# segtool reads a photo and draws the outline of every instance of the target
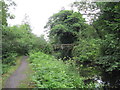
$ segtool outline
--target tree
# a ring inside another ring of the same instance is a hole
[[[49,33],[50,31],[50,33],[49,35],[50,39],[54,41],[54,43],[63,43],[61,44],[70,43],[74,43],[77,39],[77,33],[85,27],[85,23],[84,25],[85,20],[83,19],[81,14],[77,12],[75,12],[68,10],[64,10],[60,11],[61,12],[55,14],[51,17],[50,17],[48,22],[45,27],[46,28],[50,29]]]
[[[86,18],[87,22],[87,23],[92,24],[93,21],[96,20],[100,13],[100,7],[97,6],[96,2],[92,2],[88,0],[84,2],[79,2],[77,1],[71,4],[71,7],[74,8],[72,9],[77,8],[77,10],[84,16],[86,16],[87,20]]]
[[[96,20],[95,18],[90,25],[95,27],[94,28],[99,37],[97,38],[90,38],[90,40],[87,36],[86,39],[82,37],[85,35],[88,36],[89,33],[85,31],[83,35],[80,34],[80,38],[82,38],[79,43],[77,47],[76,45],[73,50],[73,54],[76,58],[76,60],[78,60],[83,63],[86,63],[87,61],[87,65],[93,63],[93,65],[97,64],[97,66],[101,66],[100,67],[103,71],[104,76],[103,77],[103,81],[104,81],[108,84],[110,84],[109,87],[119,87],[120,76],[119,78],[120,70],[119,68],[120,64],[120,28],[120,2],[107,2],[101,3],[103,2],[98,2],[96,3],[95,4],[95,9],[100,9],[100,12],[96,15],[98,15]],[[91,8],[87,8],[91,6],[92,5],[86,4],[77,3],[73,4],[76,5],[79,10],[85,9],[86,13],[89,10],[91,10]],[[91,31],[90,28],[89,30]],[[84,3],[83,1],[82,3]]]
[[[110,83],[110,87],[119,87],[120,76],[119,78],[120,70],[119,68],[120,64],[120,32],[119,34],[120,30],[120,2],[108,2],[106,3],[98,3],[99,8],[100,6],[101,12],[101,13],[98,19],[99,20],[94,21],[93,25],[94,25],[97,30],[98,28],[100,35],[101,33],[102,38],[100,39],[102,39],[102,43],[100,49],[100,56],[97,61],[97,63],[101,65],[102,69],[106,72],[107,72],[107,76],[109,76],[109,79],[108,77],[106,78],[105,76],[104,80],[107,80],[107,83]]]
[[[31,32],[30,20],[28,15],[26,13],[23,19],[22,23],[26,30],[29,30],[27,31]]]
[[[79,12],[75,12],[70,10],[61,10],[61,11],[57,13],[50,17],[48,22],[45,27],[46,28],[50,29],[49,34],[50,40],[52,43],[53,44],[74,44],[78,39],[78,33],[86,28],[87,25],[83,22],[85,22],[85,20]],[[64,50],[59,50],[60,54],[60,56],[61,58],[68,57],[68,58],[71,57],[71,49],[67,48],[62,49]],[[59,58],[59,55],[58,56]]]
[[[1,17],[0,18],[0,22],[2,22],[2,26],[3,25],[7,26],[8,22],[7,24],[7,18],[14,19],[14,17],[11,13],[7,12],[9,11],[9,7],[12,6],[16,7],[14,6],[16,6],[15,2],[14,2],[11,0],[6,0],[6,2],[3,0],[0,1],[1,7],[0,5],[1,8],[0,13]],[[7,5],[6,3],[7,1]]]
[[[118,69],[120,62],[119,63],[120,55],[120,32],[119,34],[120,30],[120,18],[119,20],[120,16],[119,17],[120,13],[120,3],[112,2],[108,2],[110,3],[98,3],[98,5],[101,9],[101,15],[100,15],[98,20],[97,20],[93,23],[95,27],[96,28],[97,28],[102,36],[103,44],[102,42],[101,49],[101,55],[100,62],[107,71],[111,71],[116,70],[117,67]],[[106,60],[103,59],[107,58],[106,59]],[[106,63],[103,63],[104,62]]]
[[[2,15],[0,20],[2,23],[2,25],[6,25],[7,27],[7,13],[8,9],[7,11],[7,6],[4,1],[0,1],[1,5],[2,3],[1,8],[2,6],[0,13],[0,15]]]

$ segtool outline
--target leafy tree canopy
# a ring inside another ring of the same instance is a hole
[[[59,12],[50,17],[48,22],[45,27],[46,28],[50,29],[49,33],[50,32],[49,36],[51,40],[55,41],[55,43],[72,43],[77,40],[77,36],[78,32],[86,27],[85,20],[80,13],[69,10],[63,10]]]

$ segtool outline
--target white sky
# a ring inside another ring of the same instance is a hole
[[[71,9],[71,7],[69,5],[76,0],[12,0],[18,5],[14,8],[17,8],[12,12],[15,16],[15,19],[11,20],[8,20],[8,23],[11,25],[21,24],[24,18],[24,17],[26,13],[29,17],[31,26],[32,26],[32,30],[33,30],[32,32],[38,36],[42,34],[44,34],[44,26],[45,26],[47,22],[49,17],[53,15],[53,14],[59,12],[63,6],[64,7],[66,8],[64,9]]]

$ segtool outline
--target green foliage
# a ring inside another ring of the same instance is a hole
[[[16,63],[16,56],[21,55],[27,55],[30,51],[35,50],[41,51],[46,53],[50,54],[52,53],[52,49],[50,44],[46,42],[46,41],[43,36],[39,37],[35,36],[32,32],[31,34],[31,29],[29,24],[27,23],[20,25],[9,27],[11,26],[7,26],[8,22],[7,24],[7,18],[10,17],[11,19],[11,16],[9,12],[8,14],[9,6],[15,6],[15,3],[11,1],[8,1],[7,4],[2,0],[3,1],[0,1],[1,4],[2,2],[2,11],[1,9],[0,13],[2,13],[2,17],[0,17],[0,21],[2,21],[2,49],[1,47],[2,53],[2,64],[3,64],[2,66],[3,70],[2,74],[3,74],[7,73],[10,67],[15,65]]]
[[[80,13],[72,11],[73,10],[61,10],[61,11],[57,13],[50,17],[48,22],[45,27],[46,28],[50,29],[49,34],[50,42],[53,44],[72,44],[76,42],[78,40],[79,32],[87,28],[86,26],[88,26],[84,23],[85,21],[85,20]],[[70,51],[69,48],[66,48],[62,50],[58,50],[59,55],[58,53],[57,56],[58,57],[62,58],[66,57],[70,57],[71,53],[71,49]]]
[[[76,36],[77,38],[77,33],[84,28],[85,25],[84,24],[85,20],[83,19],[81,14],[77,12],[74,12],[70,10],[63,10],[59,12],[50,17],[48,22],[45,27],[45,28],[49,28],[50,29],[49,33],[50,32],[49,36],[51,41],[54,41],[51,43],[73,43],[77,40]]]
[[[3,65],[4,64],[14,65],[15,63],[15,61],[14,61],[16,58],[17,54],[15,53],[8,53],[4,56],[2,56],[7,58],[3,59],[2,63],[3,61]]]
[[[4,55],[7,55],[3,57],[7,57],[6,58],[2,60],[2,74],[3,74],[7,73],[10,67],[16,65],[16,58],[17,54],[15,53],[9,53]]]
[[[87,28],[84,29],[79,32],[79,38],[78,45],[74,47],[73,52],[73,56],[76,57],[77,60],[84,63],[84,62],[91,63],[91,62],[100,66],[105,70],[103,71],[109,72],[119,70],[120,60],[119,62],[120,56],[120,36],[120,16],[120,3],[114,2],[108,2],[104,3],[100,2],[93,5],[92,6],[92,2],[90,5],[86,3],[83,3],[83,6],[81,3],[77,2],[72,5],[76,5],[76,7],[82,10],[83,10],[87,11],[87,7],[90,7],[95,5],[95,8],[90,8],[88,9],[95,10],[100,9],[99,16],[97,20],[95,18],[93,24],[92,24],[94,27],[88,25]],[[80,8],[81,7],[83,8]]]
[[[91,88],[95,85],[90,84],[92,85],[86,85],[85,87],[85,85],[82,80],[84,79],[78,75],[80,74],[76,73],[75,72],[75,68],[74,70],[75,64],[73,63],[74,64],[70,64],[73,62],[70,62],[66,64],[64,64],[62,60],[56,60],[53,56],[44,54],[45,53],[38,52],[36,53],[31,53],[30,56],[30,61],[34,71],[35,71],[33,78],[32,78],[35,85],[35,87],[42,88],[87,88],[87,87]]]
[[[20,54],[24,52],[24,49],[22,50],[23,52],[21,52],[20,48],[24,48],[25,45],[24,42],[25,44],[24,40],[25,42],[25,37],[24,39],[25,35],[27,37],[29,36],[24,34],[27,33],[23,30],[21,30],[16,26],[12,26],[14,27],[4,27],[2,31],[3,31],[2,37],[3,39],[2,43],[3,47],[2,53],[3,51],[3,55],[6,53],[16,52],[16,53]],[[24,41],[21,41],[22,38]],[[27,38],[26,39],[27,41]]]
[[[91,19],[91,25],[86,24],[84,19],[80,13],[72,11],[73,10],[62,10],[59,12],[50,17],[48,22],[45,27],[46,28],[50,29],[49,34],[50,39],[50,44],[45,40],[43,36],[38,37],[31,33],[31,29],[29,23],[25,22],[23,25],[8,27],[7,19],[8,17],[13,18],[7,11],[9,10],[8,6],[12,5],[15,6],[14,2],[9,2],[10,5],[8,5],[2,0],[0,3],[2,3],[0,14],[3,14],[0,18],[0,20],[2,24],[2,48],[2,56],[3,70],[2,74],[6,73],[11,66],[16,64],[15,57],[18,55],[28,55],[30,52],[30,61],[32,66],[35,73],[33,77],[33,80],[35,87],[46,88],[89,88],[94,87],[94,84],[90,85],[91,84],[85,85],[83,82],[84,78],[80,77],[76,69],[76,65],[75,62],[81,63],[86,65],[87,63],[87,66],[92,65],[97,65],[101,67],[105,72],[110,73],[119,72],[120,70],[120,15],[120,2],[95,3],[90,3],[82,2],[80,3],[76,2],[72,5],[75,6],[80,10],[84,11],[86,15],[86,11],[88,10],[92,11],[100,9],[100,13],[95,13],[92,18],[94,17],[94,20]],[[64,63],[60,60],[56,60],[53,56],[47,55],[46,54],[51,54],[53,53],[53,49],[51,45],[51,43],[54,44],[73,44],[77,45],[73,47],[73,49],[68,51],[68,47],[62,50],[57,50],[60,52],[55,52],[55,56],[59,58],[61,57],[63,58],[67,56],[71,57],[76,61],[71,60]],[[87,74],[83,71],[89,71],[94,69],[90,67],[84,68],[83,68],[83,64],[78,67],[79,68],[80,72],[80,74],[86,75]],[[118,81],[116,80],[115,79],[115,83],[119,81],[119,76]],[[71,56],[71,50],[72,50],[72,54],[72,56]],[[87,73],[88,75],[91,73]],[[98,19],[95,18],[98,17]],[[38,53],[35,52],[38,51]]]
[[[97,20],[93,23],[96,29],[98,29],[100,34],[102,35],[102,42],[100,50],[100,58],[98,59],[98,63],[102,65],[102,66],[105,70],[106,71],[114,71],[119,70],[120,60],[119,62],[120,56],[120,32],[119,34],[120,30],[120,21],[119,17],[120,19],[119,13],[120,15],[120,2],[116,3],[117,2],[110,2],[108,3],[98,3],[99,8],[100,6],[101,11],[101,15],[100,15],[98,20]]]
[[[92,25],[94,30],[88,26],[87,27],[89,28],[85,29],[79,33],[79,38],[78,45],[74,47],[73,52],[74,59],[78,61],[75,62],[82,63],[83,65],[83,63],[87,64],[87,66],[91,65],[91,63],[96,66],[96,65],[100,67],[103,71],[103,73],[105,73],[110,76],[110,78],[105,76],[106,75],[102,76],[107,78],[107,79],[106,83],[107,82],[110,84],[109,87],[117,87],[119,86],[119,82],[118,82],[120,79],[119,75],[120,69],[119,70],[120,66],[120,29],[120,2],[106,2],[102,3],[102,2],[93,3],[95,6],[96,7],[92,9],[91,6],[92,5],[90,2],[90,4],[82,2],[81,3],[77,2],[73,4],[76,7],[80,10],[86,11],[86,13],[89,8],[90,12],[92,10],[95,10],[100,9],[100,12],[95,14],[94,16],[96,17],[96,14],[98,19],[94,19],[92,24],[91,22],[91,26]],[[103,78],[103,80],[106,80],[106,79]],[[111,77],[113,78],[115,79],[111,79]],[[94,35],[95,34],[97,35]]]
[[[7,8],[7,4],[4,4],[6,3],[2,0],[1,2],[0,0],[1,7],[0,5],[1,9],[0,7],[1,11],[0,12],[1,17],[0,15],[0,21],[2,25],[7,25],[7,10],[8,12]]]
[[[76,1],[71,4],[71,7],[76,10],[76,7],[78,11],[82,14],[86,16],[86,19],[88,23],[92,24],[93,21],[96,20],[99,15],[99,12],[98,12],[100,9],[99,5],[98,7],[96,3],[98,2],[92,2],[89,0],[84,1],[86,2]]]
[[[9,69],[9,67],[15,65],[16,63],[15,58],[16,60],[16,56],[21,55],[27,55],[30,51],[35,50],[36,50],[50,54],[52,53],[52,49],[50,45],[46,42],[43,36],[39,37],[36,36],[30,32],[31,31],[25,28],[30,28],[26,25],[21,25],[19,26],[8,27],[4,26],[5,27],[1,30],[3,31],[2,38],[3,38],[2,41],[2,54],[3,74],[4,74],[5,72],[6,74]]]
[[[98,39],[91,39],[89,40],[80,40],[80,44],[79,44],[73,48],[73,49],[72,53],[75,58],[76,56],[76,60],[79,60],[80,62],[88,64],[95,63],[99,55],[100,40]]]
[[[13,15],[8,12],[10,6],[12,6],[13,7],[17,5],[11,0],[7,0],[7,5],[4,0],[1,0],[0,3],[0,23],[5,26],[7,26],[8,25],[7,20],[7,18],[13,19],[15,17]]]
[[[7,73],[10,67],[10,65],[4,64],[2,64],[2,73],[0,74],[3,74]]]
[[[3,47],[3,55],[6,53],[15,52],[22,55],[24,54],[28,54],[29,51],[34,49],[35,50],[37,49],[46,53],[51,53],[51,48],[50,46],[46,41],[43,36],[39,37],[38,37],[31,33],[29,29],[26,30],[26,28],[30,28],[29,27],[25,25],[21,25],[19,26],[7,27],[3,28],[3,33],[2,37],[3,37],[2,43]]]
[[[114,38],[114,35],[108,34],[104,37],[106,37],[106,39],[102,41],[102,44],[100,48],[100,57],[98,59],[97,63],[101,65],[102,65],[103,68],[107,71],[109,71],[120,70],[119,68],[120,64],[120,60],[119,62],[120,56],[120,43],[118,43],[118,40]]]
[[[30,38],[30,42],[29,46],[31,46],[31,50],[30,48],[29,52],[34,51],[40,51],[48,54],[52,54],[52,50],[53,52],[51,44],[45,40],[43,35],[42,35],[39,37],[38,37],[34,35]]]
[[[99,52],[100,52],[99,50],[101,42],[101,40],[99,39],[95,29],[93,29],[95,28],[89,25],[85,24],[84,29],[81,30],[78,34],[78,41],[76,42],[76,46],[74,46],[72,51],[72,55],[75,59],[76,60],[84,64],[94,64],[99,56]]]

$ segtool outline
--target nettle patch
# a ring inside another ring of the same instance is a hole
[[[40,88],[84,88],[88,87],[90,88],[95,86],[93,84],[85,85],[83,81],[85,79],[81,77],[80,77],[78,73],[74,71],[77,71],[75,70],[70,62],[66,64],[61,60],[56,60],[53,56],[44,54],[40,52],[36,52],[38,53],[30,54],[30,61],[34,71],[35,71],[34,75],[33,75],[32,79],[35,85],[33,86]]]

